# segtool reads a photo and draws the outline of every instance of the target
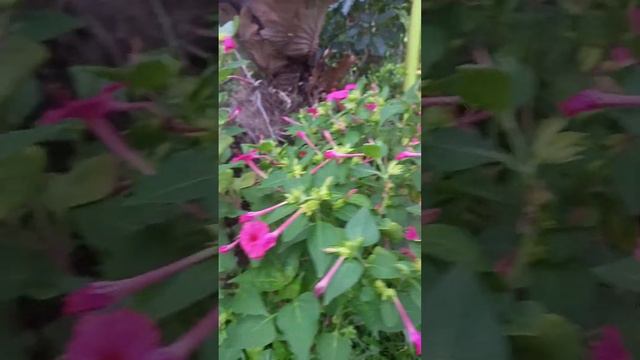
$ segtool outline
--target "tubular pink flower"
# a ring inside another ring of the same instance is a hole
[[[66,296],[64,303],[63,312],[68,315],[99,309],[109,306],[134,293],[146,287],[164,280],[177,273],[195,264],[205,260],[216,254],[213,248],[207,248],[197,253],[155,270],[133,277],[116,281],[105,281],[92,283]]]
[[[408,151],[403,151],[396,155],[395,160],[400,161],[401,161],[408,158],[421,157],[421,153],[414,152]]]
[[[419,145],[421,140],[416,137],[415,137],[411,139],[408,145],[413,146]]]
[[[286,122],[292,125],[301,125],[300,123],[286,116],[282,116],[282,119]]]
[[[343,89],[349,91],[353,90],[357,88],[357,84],[353,83],[349,83],[348,85],[347,83]]]
[[[238,239],[224,248],[225,251],[221,247],[220,252],[225,252],[229,251],[239,243],[244,252],[250,259],[257,260],[263,258],[267,251],[276,245],[277,239],[286,229],[289,226],[302,214],[302,210],[298,210],[274,231],[270,232],[267,224],[260,221],[252,221],[243,224]]]
[[[154,323],[147,316],[128,310],[119,310],[105,314],[90,314],[83,317],[77,322],[74,328],[72,338],[67,345],[65,359],[70,360],[96,360],[103,359],[136,360],[148,359],[161,345],[161,337],[160,332]]]
[[[421,334],[415,328],[404,307],[396,295],[393,300],[397,310],[401,318],[408,336],[408,340],[414,345],[417,355],[421,355]]]
[[[631,360],[632,356],[625,347],[620,331],[615,326],[607,325],[601,328],[600,338],[596,341],[590,344],[590,352],[592,360]]]
[[[329,92],[331,93],[327,94],[326,99],[328,101],[333,101],[338,102],[347,98],[349,93],[349,90],[336,90],[338,91]]]
[[[309,171],[313,175],[318,172],[318,171],[332,160],[333,159],[325,159],[318,165]]]
[[[377,108],[377,104],[373,103],[366,103],[364,107],[370,111],[374,112]]]
[[[239,162],[243,162],[253,171],[259,176],[266,179],[267,175],[255,164],[253,160],[263,157],[258,155],[257,154],[257,150],[254,149],[249,152],[245,154],[241,154],[234,157],[231,161],[233,163]]]
[[[231,112],[228,117],[228,122],[232,122],[233,121],[237,118],[241,111],[241,108],[239,107],[235,107]]]
[[[337,145],[332,137],[331,133],[327,130],[323,130],[322,134],[326,141],[334,147],[337,147]]]
[[[586,112],[608,108],[636,107],[640,106],[640,96],[628,95],[622,95],[610,93],[605,93],[598,90],[588,89],[589,90],[584,90],[574,95],[560,103],[559,107],[564,116],[571,117]]]
[[[406,228],[405,235],[405,239],[412,241],[416,241],[420,239],[419,238],[416,228],[413,226],[409,226]]]
[[[323,295],[332,279],[343,263],[346,257],[340,256],[324,276],[314,287],[314,292],[315,296],[319,298]]]
[[[306,133],[303,131],[297,131],[296,134],[296,136],[302,140],[310,147],[316,151],[320,151],[318,149],[308,137]]]
[[[417,260],[417,258],[415,254],[408,248],[404,247],[406,248],[402,248],[399,250],[401,254],[409,258],[410,260],[415,261]]]
[[[256,217],[263,216],[287,204],[287,203],[288,202],[284,201],[282,202],[277,204],[273,206],[257,211],[248,212],[240,216],[240,223],[245,223],[254,220]]]
[[[156,350],[151,357],[144,360],[187,360],[200,346],[207,338],[207,337],[212,335],[217,328],[218,324],[218,320],[217,307],[214,307],[192,328],[173,343],[163,348]]]
[[[309,107],[308,109],[307,107],[307,113],[308,113],[314,118],[318,117],[319,114],[317,108],[313,107]]]
[[[329,150],[324,152],[324,155],[325,159],[340,159],[349,158],[362,157],[366,155],[362,153],[347,154],[341,153],[339,153],[333,150]]]
[[[72,119],[78,119],[113,153],[144,174],[149,175],[156,173],[154,168],[150,165],[134,150],[127,145],[118,132],[111,124],[108,118],[109,113],[122,112],[144,109],[153,109],[153,104],[144,102],[136,103],[125,103],[113,99],[113,94],[125,86],[117,83],[104,87],[100,93],[92,98],[70,101],[60,108],[47,111],[36,123],[40,125],[48,125],[55,124]]]
[[[229,53],[236,49],[236,45],[235,42],[232,37],[224,37],[222,40],[223,48],[223,52],[226,53],[224,54]]]

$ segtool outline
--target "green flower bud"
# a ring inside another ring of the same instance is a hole
[[[319,207],[320,203],[318,200],[312,199],[314,200],[310,200],[303,204],[300,208],[306,216],[311,216]]]
[[[384,218],[381,225],[380,229],[383,235],[387,237],[392,240],[402,240],[404,236],[403,235],[403,230],[402,226],[395,222],[394,222],[388,218]]]
[[[289,193],[285,195],[285,196],[287,203],[292,204],[296,204],[300,202],[304,199],[305,195],[303,189],[301,188],[297,188],[295,189],[294,189]]]
[[[387,171],[389,175],[398,175],[402,174],[405,168],[405,166],[400,164],[399,163],[398,161],[394,160],[390,162],[388,166]]]

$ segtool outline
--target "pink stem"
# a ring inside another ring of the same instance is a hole
[[[325,291],[334,276],[346,258],[345,256],[340,256],[321,280],[315,285],[314,289],[314,293],[316,297],[320,297]]]
[[[265,179],[267,178],[267,175],[260,169],[258,167],[253,161],[249,160],[246,161],[246,163],[256,174]]]
[[[301,209],[297,211],[284,222],[275,230],[271,233],[277,237],[281,235],[286,229],[289,226],[304,212]]]
[[[326,159],[321,163],[311,170],[310,171],[310,172],[312,175],[316,173],[323,167],[333,159]]]
[[[98,119],[90,121],[85,121],[85,123],[92,133],[103,142],[104,145],[112,152],[146,175],[151,175],[155,174],[155,169],[150,165],[135,151],[128,146],[117,131],[107,119]]]
[[[248,213],[254,216],[262,216],[271,212],[287,204],[287,201],[283,201],[283,202],[277,204],[273,206],[266,208],[262,210],[250,212]]]
[[[123,284],[122,291],[127,294],[130,294],[157,282],[162,280],[195,264],[205,260],[213,256],[216,252],[213,248],[209,247],[197,253],[160,268],[128,279],[122,280]]]

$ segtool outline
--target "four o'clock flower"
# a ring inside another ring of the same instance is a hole
[[[320,297],[323,295],[332,279],[343,263],[346,258],[345,256],[340,256],[324,276],[314,287],[314,293],[316,297]]]
[[[231,51],[235,50],[236,46],[235,42],[233,38],[229,36],[227,36],[222,38],[223,51],[225,54],[228,53],[233,52]]]
[[[374,103],[366,103],[364,107],[370,111],[374,112],[377,108],[377,105]]]
[[[319,113],[316,107],[310,107],[308,108],[307,109],[307,113],[311,115],[313,118],[317,118],[319,114]]]
[[[319,152],[318,148],[315,145],[309,138],[305,132],[303,131],[297,131],[296,134],[296,136],[305,142],[306,144],[317,152]]]
[[[360,153],[356,153],[350,154],[340,153],[333,150],[329,150],[324,152],[324,158],[327,159],[342,159],[349,158],[364,157],[365,155],[366,154]]]
[[[77,322],[74,328],[72,338],[67,345],[65,357],[66,360],[95,360],[106,359],[129,360],[141,360],[148,359],[161,345],[161,333],[151,319],[144,315],[128,310],[119,310],[114,312],[105,314],[90,314],[83,317]]]
[[[241,215],[239,219],[240,223],[244,223],[252,221],[257,217],[266,215],[267,214],[287,204],[287,200],[277,204],[273,206],[266,208],[262,210],[249,212],[246,213]]]
[[[393,298],[394,304],[402,320],[404,326],[407,333],[408,339],[414,345],[417,355],[421,355],[421,332],[417,331],[407,313],[404,307],[396,294]]]
[[[334,148],[338,146],[337,145],[332,137],[331,133],[327,130],[324,130],[323,129],[322,134],[326,141],[334,147]]]
[[[269,232],[269,228],[266,223],[259,221],[251,221],[244,223],[237,238],[233,243],[222,246],[218,249],[220,253],[225,253],[229,251],[239,244],[247,256],[253,260],[258,260],[263,258],[270,249],[276,245],[277,239],[299,216],[303,214],[303,210],[298,210],[278,227],[275,231]]]
[[[561,102],[559,105],[560,110],[565,116],[570,117],[586,112],[608,108],[636,107],[640,106],[640,96],[632,95],[623,95],[611,93],[607,93],[593,89],[588,89],[578,93]]]
[[[414,226],[408,226],[404,234],[405,235],[405,239],[412,241],[418,241],[420,240],[416,229]]]
[[[408,151],[402,151],[396,155],[395,160],[400,161],[408,158],[421,157],[421,153],[414,152]]]
[[[254,162],[255,159],[261,158],[261,156],[257,155],[257,151],[254,149],[248,153],[235,156],[231,161],[232,163],[239,162],[243,162],[250,168],[259,176],[266,179],[267,176]]]
[[[217,307],[213,307],[198,323],[187,332],[171,344],[167,346],[154,351],[150,358],[144,360],[188,360],[191,356],[209,336],[212,336],[218,325],[218,318]]]
[[[590,344],[591,360],[631,360],[632,356],[625,347],[620,331],[615,326],[608,325],[601,328],[600,338],[596,341]]]
[[[228,121],[231,122],[235,120],[237,118],[241,111],[241,108],[239,107],[235,107],[230,113],[228,117]]]
[[[94,282],[70,294],[65,298],[63,310],[65,314],[74,314],[103,308],[114,304],[127,296],[131,295],[144,288],[162,281],[179,272],[193,265],[209,258],[216,254],[214,248],[207,248],[197,253],[155,270],[133,277],[116,281],[110,281]]]
[[[338,90],[330,92],[326,97],[327,102],[328,101],[333,101],[338,102],[347,98],[351,90],[354,90],[357,86],[356,84],[350,83],[345,86],[342,90]]]
[[[117,130],[108,119],[108,115],[115,112],[123,112],[144,109],[153,109],[152,104],[147,102],[128,103],[113,99],[114,93],[125,87],[121,84],[113,84],[104,87],[100,93],[92,98],[69,101],[60,108],[48,111],[37,121],[37,125],[48,125],[60,123],[67,120],[74,119],[80,119],[88,129],[95,136],[113,153],[125,161],[134,168],[146,175],[155,174],[154,168],[135,151],[128,146]]]

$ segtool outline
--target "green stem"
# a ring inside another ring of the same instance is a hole
[[[403,90],[407,91],[418,81],[418,69],[420,54],[419,54],[421,39],[421,0],[412,0],[412,4],[409,25],[409,30],[407,44],[407,51],[405,64],[406,70],[404,85]]]

